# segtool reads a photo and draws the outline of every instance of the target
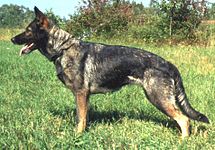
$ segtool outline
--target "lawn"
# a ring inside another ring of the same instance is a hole
[[[54,65],[47,60],[36,51],[27,56],[21,57],[18,56],[20,47],[12,45],[9,41],[0,41],[0,147],[3,149],[97,149],[187,149],[215,150],[215,87],[215,52],[214,47],[171,46],[164,46],[160,47],[150,46],[146,46],[136,43],[124,43],[120,41],[106,41],[106,43],[113,44],[120,44],[144,48],[161,56],[175,64],[179,69],[181,73],[189,100],[193,107],[208,116],[211,122],[209,125],[201,123],[192,120],[192,135],[187,139],[183,141],[180,140],[180,133],[175,123],[164,115],[150,104],[145,97],[143,90],[137,86],[128,86],[121,89],[119,92],[95,95],[90,97],[90,120],[88,130],[81,135],[77,135],[74,130],[75,126],[75,104],[73,95],[56,77]]]

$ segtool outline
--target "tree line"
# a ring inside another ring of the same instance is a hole
[[[46,14],[58,25],[77,37],[96,37],[101,36],[107,38],[121,36],[125,36],[136,39],[141,39],[147,42],[161,41],[169,39],[177,41],[185,40],[194,41],[198,40],[199,28],[202,20],[215,19],[215,4],[211,4],[204,0],[201,1],[197,0],[151,0],[150,7],[146,7],[141,3],[132,2],[125,0],[81,0],[81,4],[74,14],[70,15],[69,19],[62,18],[55,14],[51,9],[46,11]],[[34,13],[28,8],[11,4],[12,5],[2,5],[0,8],[0,27],[7,27],[20,28],[25,26],[34,17]],[[206,31],[202,31],[203,34]]]

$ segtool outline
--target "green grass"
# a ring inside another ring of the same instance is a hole
[[[214,127],[215,113],[215,52],[213,47],[209,48],[189,47],[180,46],[174,47],[165,46],[160,48],[156,47],[145,46],[146,49],[158,54],[174,63],[179,69],[182,75],[187,94],[193,107],[207,115],[212,123],[208,125],[201,123],[192,121],[192,133],[191,137],[183,142],[179,140],[180,134],[174,122],[170,120],[151,105],[146,99],[143,90],[137,86],[128,86],[117,92],[98,95],[94,95],[90,97],[90,122],[88,130],[81,135],[77,135],[74,131],[75,125],[75,105],[74,98],[69,90],[65,88],[61,82],[56,78],[54,65],[47,60],[37,52],[24,57],[19,57],[18,54],[20,47],[13,45],[9,42],[0,41],[0,148],[5,149],[88,149],[166,149],[192,149],[211,150],[215,149],[215,125]],[[118,44],[123,44],[138,47],[142,47],[142,45],[137,43],[133,45],[118,41],[110,42],[107,43]]]

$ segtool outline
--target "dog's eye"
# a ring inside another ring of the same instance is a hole
[[[30,28],[27,28],[25,33],[26,35],[27,36],[31,36],[32,34],[32,28],[28,27]]]
[[[27,32],[31,32],[32,30],[32,28],[28,27],[27,30]]]

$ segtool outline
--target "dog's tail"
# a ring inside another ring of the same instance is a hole
[[[176,92],[176,100],[177,104],[183,113],[190,118],[194,120],[200,121],[205,123],[209,123],[209,119],[203,114],[195,110],[190,104],[187,98],[183,85],[182,80],[178,71],[177,76],[175,80]]]

